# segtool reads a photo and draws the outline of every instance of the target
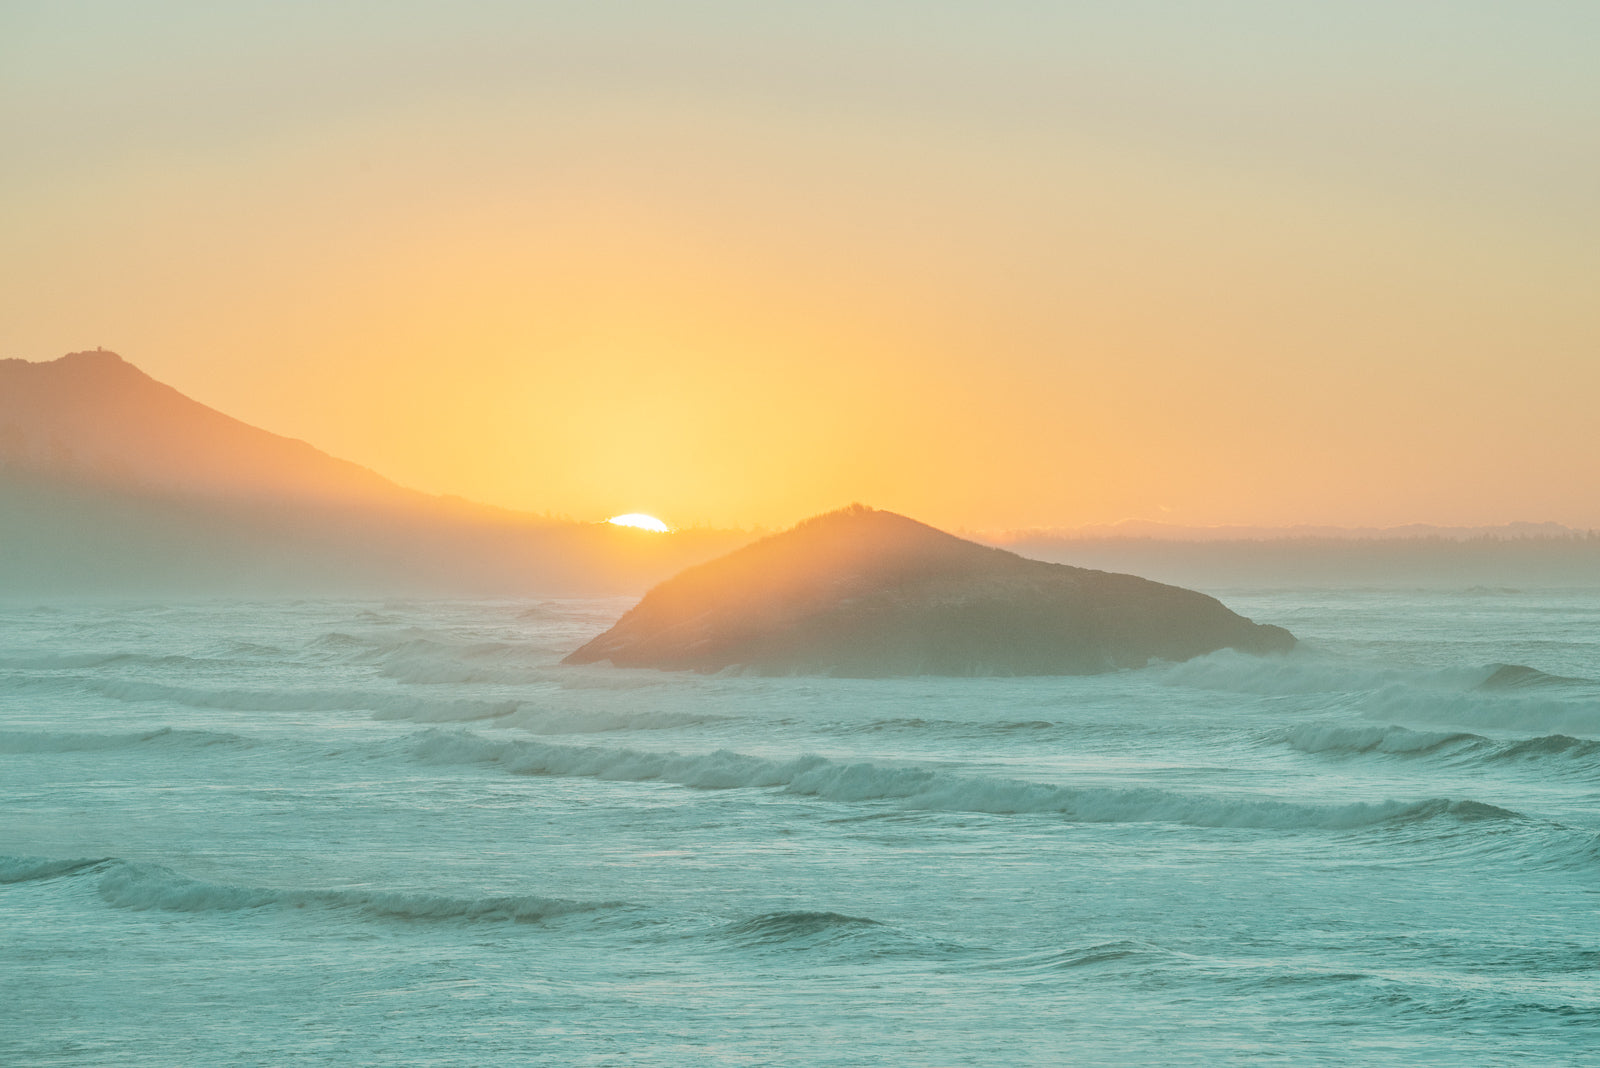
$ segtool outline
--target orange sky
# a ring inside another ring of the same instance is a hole
[[[586,519],[643,510],[677,524],[780,525],[854,499],[967,529],[1146,520],[1190,524],[1472,524],[1534,519],[1600,527],[1600,207],[1600,75],[1586,53],[1600,17],[1583,5],[1431,5],[1242,3],[1205,19],[1181,5],[1134,3],[1074,14],[1035,4],[778,7],[483,3],[406,6],[374,25],[370,5],[284,3],[273,13],[21,3],[0,9],[0,223],[0,357],[43,359],[102,344],[200,401],[425,489]]]

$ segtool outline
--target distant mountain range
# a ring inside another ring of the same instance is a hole
[[[138,593],[523,595],[635,593],[693,563],[731,549],[752,536],[739,532],[692,532],[658,535],[601,524],[566,523],[407,489],[365,468],[220,413],[149,377],[113,352],[77,352],[47,363],[0,360],[0,594],[68,593],[89,595]]]

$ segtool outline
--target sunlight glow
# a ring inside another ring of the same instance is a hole
[[[616,515],[607,520],[610,524],[641,529],[658,533],[670,532],[671,528],[660,520],[647,514],[635,513]]]

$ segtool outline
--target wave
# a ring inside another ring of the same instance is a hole
[[[1395,844],[1389,855],[1371,863],[1375,868],[1412,863],[1423,854],[1432,862],[1450,862],[1480,872],[1486,864],[1524,873],[1537,869],[1593,872],[1600,863],[1600,834],[1547,820],[1505,819],[1502,810],[1475,812],[1469,809],[1458,814],[1460,819],[1449,822],[1423,822],[1377,829],[1376,833],[1388,837]]]
[[[1515,740],[1497,740],[1473,733],[1422,731],[1396,725],[1346,725],[1306,724],[1264,736],[1270,744],[1281,744],[1300,752],[1341,757],[1378,754],[1397,757],[1436,757],[1456,763],[1531,761],[1556,759],[1580,770],[1591,770],[1600,760],[1600,741],[1583,739],[1559,733]]]
[[[1600,736],[1600,681],[1549,674],[1525,665],[1499,663],[1428,669],[1391,667],[1353,660],[1344,660],[1308,650],[1277,657],[1256,657],[1224,650],[1183,663],[1163,666],[1162,681],[1169,686],[1268,696],[1326,695],[1337,708],[1352,710],[1369,718],[1467,728]]]
[[[1395,725],[1345,726],[1339,725],[1305,724],[1267,736],[1271,742],[1285,745],[1297,751],[1316,754],[1361,755],[1376,753],[1404,756],[1416,756],[1476,749],[1493,744],[1488,739],[1472,733],[1419,731]]]
[[[345,660],[364,652],[372,647],[372,641],[344,632],[328,632],[308,642],[306,648],[321,659]]]
[[[935,732],[944,737],[979,736],[1024,734],[1062,728],[1062,723],[1044,720],[1006,721],[990,723],[941,719],[930,720],[919,717],[894,717],[867,722],[834,724],[830,728],[837,734],[872,734],[904,731],[920,733]]]
[[[446,723],[493,719],[496,727],[519,729],[536,735],[565,735],[677,729],[728,720],[728,716],[706,712],[673,712],[645,709],[623,708],[561,710],[530,702],[511,699],[495,702],[466,700],[444,701],[396,697],[382,700],[371,714],[378,720],[403,720],[422,723]]]
[[[1593,680],[1549,674],[1525,665],[1511,664],[1494,664],[1489,666],[1489,674],[1477,685],[1483,690],[1517,690],[1546,687],[1563,687],[1593,685]]]
[[[0,668],[28,671],[90,670],[116,665],[146,667],[189,667],[212,664],[217,662],[178,654],[153,655],[128,651],[104,651],[100,652],[11,654],[0,655]]]
[[[541,706],[526,705],[495,726],[512,727],[539,735],[589,734],[636,731],[672,730],[726,721],[734,717],[710,712],[674,712],[634,708],[569,710],[559,711]]]
[[[1477,685],[1487,675],[1488,669],[1456,668],[1429,670],[1405,669],[1324,655],[1305,648],[1279,656],[1261,657],[1226,649],[1179,663],[1158,665],[1162,683],[1171,686],[1270,696],[1337,694],[1368,691],[1391,685],[1411,685],[1465,690]]]
[[[0,669],[24,671],[58,671],[95,670],[111,667],[174,669],[214,669],[227,666],[239,659],[281,658],[286,655],[284,650],[272,646],[237,640],[228,640],[222,644],[222,656],[194,656],[172,653],[157,654],[128,650],[111,650],[72,652],[14,652],[0,654]]]
[[[835,761],[814,754],[780,761],[722,750],[701,754],[559,745],[519,739],[492,739],[466,732],[430,731],[415,744],[416,757],[432,763],[494,763],[515,774],[594,778],[617,781],[661,781],[701,789],[780,788],[793,794],[845,803],[894,802],[906,809],[1003,815],[1046,814],[1086,823],[1167,822],[1194,826],[1290,830],[1344,830],[1449,817],[1463,820],[1522,819],[1518,813],[1473,801],[1435,798],[1409,802],[1393,800],[1339,804],[1310,804],[1271,799],[1184,794],[1156,788],[1075,787],[963,774],[925,767]]]
[[[458,722],[499,718],[519,711],[524,703],[514,699],[487,700],[467,698],[435,699],[351,690],[291,689],[255,690],[195,687],[134,680],[90,680],[85,681],[90,690],[113,700],[140,703],[166,703],[207,710],[256,712],[323,712],[366,711],[381,719],[400,719],[424,722]]]
[[[101,752],[150,745],[186,747],[231,746],[247,746],[252,744],[249,739],[233,733],[202,730],[175,730],[170,726],[146,731],[105,733],[38,731],[0,731],[0,755],[12,755],[89,752]]]
[[[614,603],[597,604],[593,601],[565,601],[547,600],[526,607],[518,612],[516,618],[524,622],[577,622],[592,624],[598,621],[611,620],[632,604],[632,598],[623,598]]]
[[[506,641],[461,641],[416,628],[407,628],[370,637],[339,631],[327,633],[308,643],[307,649],[315,659],[371,666],[380,676],[415,685],[520,684],[546,681],[551,670],[557,667],[561,652],[571,644],[569,635],[542,635],[542,640]]]
[[[92,858],[58,859],[6,855],[0,857],[0,884],[12,884],[47,880],[69,875],[113,862],[110,858]]]
[[[530,643],[483,642],[466,644],[446,642],[431,638],[418,637],[374,648],[363,659],[376,665],[379,674],[405,683],[427,685],[500,683],[515,684],[542,681],[559,661],[554,648]]]
[[[1304,650],[1276,657],[1259,657],[1226,649],[1187,661],[1159,666],[1168,685],[1275,695],[1362,692],[1404,685],[1422,690],[1458,692],[1490,692],[1534,689],[1579,690],[1600,686],[1596,680],[1550,674],[1526,665],[1502,663],[1428,668],[1392,666]]]
[[[1438,725],[1479,730],[1600,737],[1600,696],[1484,691],[1430,693],[1396,685],[1365,696],[1359,710],[1369,718]]]
[[[624,707],[561,710],[517,697],[481,698],[382,693],[352,689],[295,689],[255,690],[226,687],[212,688],[136,680],[85,678],[76,679],[77,686],[114,701],[142,704],[172,705],[209,711],[294,713],[301,712],[366,712],[376,720],[440,724],[493,721],[541,735],[581,734],[674,729],[724,721],[731,717],[713,712],[676,712]],[[163,731],[147,731],[125,735],[85,736],[82,742],[63,741],[61,752],[73,749],[118,748],[162,735]],[[30,750],[25,739],[14,742],[19,748],[7,750],[6,733],[0,731],[0,752],[57,752],[46,739]]]
[[[1600,741],[1580,739],[1560,734],[1553,734],[1500,745],[1487,759],[1503,761],[1534,759],[1555,756],[1581,760],[1592,763],[1600,754]]]
[[[812,944],[846,938],[871,929],[885,926],[876,920],[823,911],[777,911],[729,924],[720,930],[723,935],[752,946],[804,943]]]
[[[743,953],[817,953],[844,959],[877,961],[889,956],[946,959],[966,957],[972,950],[968,946],[936,939],[870,918],[829,911],[786,910],[766,913],[726,924],[697,936],[708,938],[711,943],[731,944]]]
[[[1053,972],[1119,962],[1133,962],[1142,963],[1169,959],[1177,954],[1146,942],[1124,939],[1086,944],[988,960],[975,966],[979,969],[1022,973]]]
[[[477,897],[457,897],[417,892],[363,890],[287,889],[215,883],[194,879],[159,865],[115,861],[98,882],[98,894],[108,904],[116,908],[198,913],[309,907],[355,912],[369,917],[413,921],[497,922],[536,923],[577,914],[596,913],[627,907],[621,902],[572,900],[529,895],[500,895]]]

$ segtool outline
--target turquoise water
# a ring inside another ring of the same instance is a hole
[[[509,1065],[1600,1064],[1600,592],[1421,592],[1219,591],[1229,606],[1302,636],[1294,655],[1260,660],[1231,653],[1093,678],[857,680],[717,677],[559,667],[559,657],[605,627],[628,602],[6,605],[0,615],[0,1063],[24,1065]]]

